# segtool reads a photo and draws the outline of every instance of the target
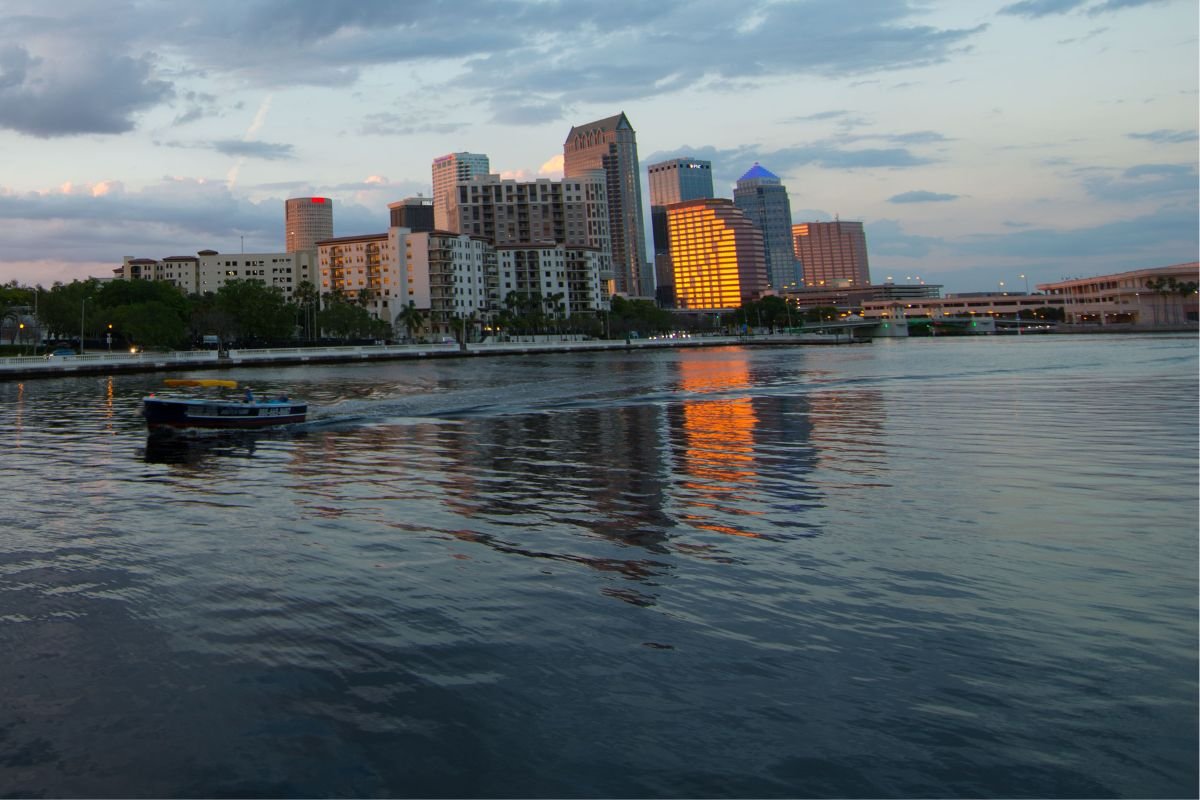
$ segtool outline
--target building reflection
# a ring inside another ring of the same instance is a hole
[[[790,526],[779,506],[793,508],[796,494],[806,492],[801,476],[813,467],[805,397],[798,395],[748,396],[757,383],[749,358],[744,351],[730,351],[724,358],[680,359],[679,364],[679,386],[688,399],[670,412],[676,502],[680,505],[679,517],[690,526],[725,535],[753,538],[770,538]]]

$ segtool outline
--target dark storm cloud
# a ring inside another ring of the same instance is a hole
[[[888,202],[898,204],[933,202],[946,202],[958,199],[959,195],[918,190],[898,194],[888,198]]]

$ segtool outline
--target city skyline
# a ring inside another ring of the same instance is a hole
[[[562,142],[573,124],[625,113],[636,130],[644,207],[649,211],[646,165],[681,157],[711,161],[716,197],[732,197],[733,183],[756,161],[780,177],[790,196],[793,222],[862,220],[876,283],[921,279],[957,291],[984,290],[1028,276],[1029,284],[1195,260],[1197,247],[1197,8],[1185,0],[1015,0],[934,4],[881,0],[849,10],[836,2],[576,6],[558,2],[414,7],[293,3],[214,3],[180,9],[137,2],[34,4],[17,1],[0,18],[0,280],[49,284],[111,273],[124,256],[160,258],[210,248],[233,253],[283,251],[282,203],[290,197],[327,196],[336,203],[335,236],[359,235],[387,227],[390,203],[431,191],[430,163],[449,152],[486,153],[493,171],[512,179],[562,178]]]

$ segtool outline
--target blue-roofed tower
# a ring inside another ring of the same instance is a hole
[[[792,224],[789,198],[780,178],[756,162],[737,182],[734,194],[734,203],[762,230],[768,277],[772,288],[778,291],[801,286],[801,266],[795,257],[792,236]]]

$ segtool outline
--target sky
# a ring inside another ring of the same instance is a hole
[[[284,250],[284,199],[311,194],[333,198],[336,236],[385,231],[389,202],[431,192],[431,161],[449,152],[487,153],[494,171],[513,178],[561,177],[562,146],[571,127],[624,112],[636,131],[645,193],[647,164],[682,155],[712,161],[716,196],[731,197],[736,179],[757,162],[781,177],[789,192],[794,222],[839,219],[864,221],[873,282],[941,284],[946,292],[1035,289],[1037,283],[1197,260],[1198,246],[1198,4],[1193,0],[645,0],[566,1],[210,0],[191,2],[5,0],[0,7],[0,281],[43,285],[111,274],[125,256],[160,258],[211,248],[228,253]]]

